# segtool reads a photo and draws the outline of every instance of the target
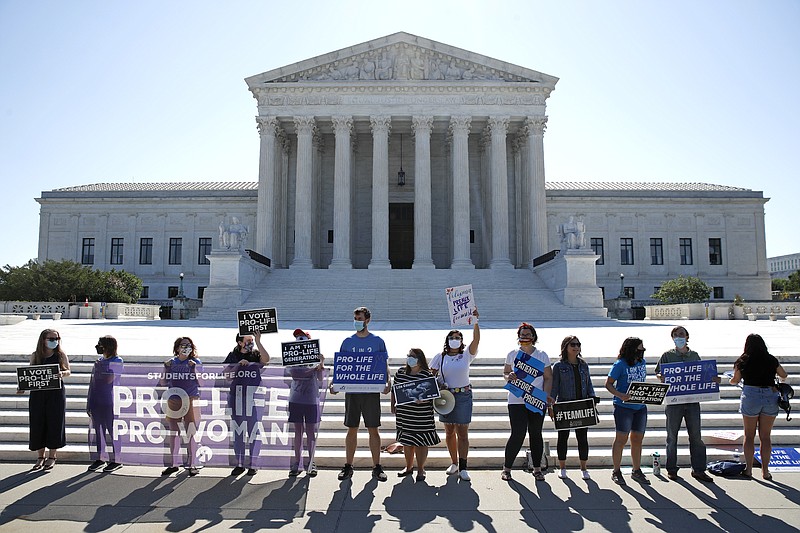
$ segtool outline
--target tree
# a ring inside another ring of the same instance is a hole
[[[700,303],[706,301],[709,297],[711,289],[707,284],[697,277],[687,276],[679,276],[678,278],[664,282],[656,293],[650,296],[668,304],[683,303]]]
[[[50,260],[40,263],[32,260],[20,268],[7,265],[0,270],[0,300],[39,301],[78,301],[86,298],[96,301],[131,303],[135,302],[141,293],[142,283],[141,279],[130,273],[114,270],[108,271],[94,270],[90,267],[73,261],[56,261]]]

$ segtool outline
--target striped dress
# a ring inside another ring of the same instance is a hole
[[[436,430],[434,419],[433,401],[426,401],[421,403],[412,403],[396,406],[396,417],[397,441],[406,446],[417,446],[424,447],[436,445],[441,441]],[[401,367],[394,376],[394,384],[406,383],[433,376],[428,370],[421,370],[417,375],[409,375],[405,373],[405,367]]]

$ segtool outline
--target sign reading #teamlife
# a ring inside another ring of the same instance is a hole
[[[671,385],[665,401],[667,405],[719,400],[719,385],[712,380],[717,376],[717,366],[715,360],[682,362],[661,364],[660,369],[665,383]]]
[[[17,369],[17,373],[18,389],[23,391],[28,390],[55,390],[63,388],[59,373],[60,369],[58,364],[42,365],[20,367]]]
[[[669,384],[659,383],[631,382],[627,392],[631,397],[625,403],[634,403],[654,405],[661,405],[664,401],[670,386]]]
[[[249,335],[258,331],[262,333],[278,333],[277,313],[275,308],[265,308],[267,309],[245,310],[237,311],[239,331],[240,335]]]
[[[472,284],[445,289],[450,321],[452,327],[458,326],[471,325],[476,318],[472,314],[475,308]]]
[[[594,399],[588,397],[587,399],[554,403],[552,407],[554,424],[556,430],[574,429],[588,427],[598,424],[598,416]]]
[[[282,349],[282,365],[286,367],[311,364],[319,364],[321,356],[318,339],[306,340],[281,343]]]
[[[387,364],[388,354],[384,352],[357,353],[347,352],[336,352],[334,356],[332,386],[332,390],[336,392],[366,393],[383,392],[387,383]]]
[[[397,405],[402,405],[412,403],[418,401],[423,401],[432,400],[440,397],[439,389],[435,377],[430,377],[408,382],[397,384],[393,386]]]

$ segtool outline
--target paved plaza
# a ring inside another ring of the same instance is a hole
[[[591,469],[592,481],[582,481],[574,470],[565,481],[550,473],[538,484],[530,475],[517,470],[511,483],[500,481],[499,470],[472,470],[472,483],[464,483],[438,469],[429,470],[426,482],[416,484],[411,477],[398,479],[392,469],[387,483],[376,482],[367,470],[358,470],[351,481],[338,482],[335,469],[322,469],[316,478],[288,478],[283,471],[261,471],[254,477],[230,477],[228,469],[206,468],[194,479],[181,472],[176,477],[161,478],[157,468],[129,466],[111,474],[88,473],[84,464],[58,464],[51,472],[29,472],[30,464],[0,463],[0,531],[25,531],[54,525],[61,531],[177,531],[270,529],[361,532],[366,531],[637,531],[796,531],[800,525],[800,472],[774,471],[774,481],[717,478],[716,484],[702,484],[685,474],[679,483],[651,475],[652,485],[646,487],[632,481],[624,488],[611,483],[609,468]],[[221,360],[234,345],[235,324],[191,321],[131,322],[86,320],[30,321],[0,329],[0,355],[30,354],[41,329],[54,326],[61,332],[66,353],[88,360],[99,335],[112,334],[120,341],[120,355],[166,357],[177,335],[191,335],[205,360]],[[669,331],[677,322],[600,322],[536,322],[541,349],[556,356],[561,339],[569,332],[580,336],[587,359],[616,353],[624,337],[641,336],[651,360],[669,347]],[[747,333],[762,333],[774,355],[796,355],[800,341],[800,328],[783,321],[682,321],[690,331],[692,348],[706,358],[740,353]],[[448,324],[382,322],[375,316],[370,329],[385,339],[393,361],[399,361],[409,347],[420,347],[431,356],[440,350]],[[275,358],[295,327],[306,329],[321,340],[322,351],[331,356],[351,329],[349,317],[333,317],[341,321],[321,323],[281,323],[281,333],[265,337],[265,345]],[[514,347],[516,324],[493,321],[483,316],[480,356],[500,357]],[[797,389],[797,375],[791,380]]]

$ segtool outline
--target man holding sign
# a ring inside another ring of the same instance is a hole
[[[380,464],[380,436],[378,430],[380,423],[380,392],[347,392],[347,384],[355,385],[354,389],[359,388],[357,381],[374,382],[379,378],[383,380],[384,386],[381,394],[388,394],[390,390],[388,367],[388,354],[383,339],[367,331],[371,317],[370,309],[363,307],[354,309],[354,326],[356,333],[343,341],[339,353],[335,354],[334,365],[334,377],[330,389],[331,393],[335,394],[340,390],[345,390],[345,415],[344,424],[348,429],[345,442],[346,448],[346,462],[338,476],[338,480],[345,480],[353,476],[353,464],[357,443],[357,437],[362,415],[369,434],[369,446],[374,465],[372,475],[380,481],[386,481],[387,477]]]
[[[689,435],[689,446],[693,478],[709,483],[715,481],[706,473],[707,459],[706,448],[701,436],[701,412],[699,402],[695,402],[679,403],[669,402],[665,408],[666,420],[666,467],[668,479],[678,481],[677,447],[678,437],[682,421],[685,420],[687,431]],[[671,337],[675,347],[663,353],[654,371],[661,382],[674,383],[680,376],[688,371],[689,367],[682,365],[672,365],[672,363],[683,363],[700,362],[700,356],[688,347],[689,334],[685,327],[677,326],[671,332]],[[706,384],[696,383],[690,378],[691,386],[707,389],[722,380],[714,374]],[[701,378],[702,374],[691,377]]]

